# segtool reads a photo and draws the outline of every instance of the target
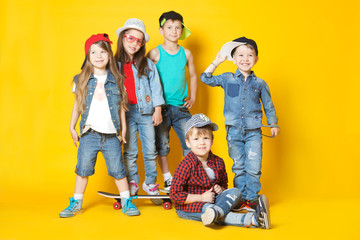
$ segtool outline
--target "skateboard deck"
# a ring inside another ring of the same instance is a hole
[[[168,210],[170,209],[172,204],[171,203],[170,196],[168,195],[134,195],[136,196],[131,196],[135,199],[148,199],[152,200],[154,204],[158,205],[162,204],[163,205],[164,209]],[[98,191],[98,194],[105,197],[110,198],[114,198],[117,202],[116,201],[113,205],[113,208],[117,210],[121,208],[121,198],[119,194],[110,193],[101,191]],[[159,189],[160,192],[167,192],[167,191]]]

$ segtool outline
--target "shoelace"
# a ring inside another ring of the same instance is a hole
[[[70,205],[64,210],[71,210],[69,211],[73,210],[76,205],[77,201],[73,198],[69,198],[70,200]]]
[[[135,196],[133,196],[128,198],[127,198],[123,207],[122,210],[123,213],[126,213],[127,210],[133,208],[135,208],[136,210],[136,208],[133,202],[132,201],[133,199],[137,199],[139,197]]]

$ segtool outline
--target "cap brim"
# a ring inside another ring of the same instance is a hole
[[[231,61],[232,59],[231,53],[233,49],[241,45],[245,45],[247,43],[243,42],[229,42],[225,43],[222,47],[220,51],[220,55],[224,57],[227,57],[227,60]]]
[[[142,29],[141,29],[136,26],[128,26],[126,27],[122,27],[117,29],[116,32],[116,33],[119,38],[120,33],[124,31],[125,30],[130,29],[134,29],[138,30],[143,33],[145,37],[145,41],[148,42],[150,38],[148,34],[147,33],[142,31]]]
[[[218,129],[218,125],[212,122],[210,123],[196,124],[197,125],[192,127],[203,127],[207,125],[210,125],[211,126],[213,131],[217,131]]]
[[[186,39],[188,37],[192,34],[191,30],[187,28],[184,24],[182,24],[184,28],[183,29],[182,35],[181,35],[179,39],[182,40]]]

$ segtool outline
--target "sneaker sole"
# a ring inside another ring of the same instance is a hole
[[[128,210],[125,214],[128,216],[139,216],[140,214],[140,212],[128,212]]]
[[[83,210],[79,210],[81,211],[76,212],[73,214],[72,215],[68,214],[61,214],[60,212],[59,217],[62,218],[67,218],[74,217],[75,216],[83,213]]]
[[[215,218],[215,214],[216,215],[214,210],[215,209],[209,208],[205,211],[205,213],[201,215],[202,223],[206,226],[208,226],[212,224]]]
[[[265,229],[270,229],[270,220],[269,203],[267,197],[265,195],[261,195],[259,198],[259,203],[260,207],[264,209],[264,217]]]

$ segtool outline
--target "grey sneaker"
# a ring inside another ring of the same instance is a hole
[[[72,196],[70,199],[69,197],[70,203],[70,204],[67,208],[60,212],[59,217],[64,218],[72,217],[78,214],[81,214],[82,212],[82,205],[83,199],[75,200]]]
[[[271,226],[270,219],[269,205],[267,197],[264,195],[260,195],[258,200],[258,204],[255,213],[255,219],[258,224],[259,227],[265,229],[270,229],[270,224]]]
[[[212,224],[217,222],[219,218],[219,214],[214,208],[210,207],[208,207],[205,212],[201,215],[202,223],[206,226],[208,226]]]
[[[125,198],[127,199],[123,198],[121,200],[122,208],[122,212],[128,216],[135,216],[140,215],[140,212],[134,204],[132,200],[137,198],[137,196],[133,196],[135,197]]]
[[[137,183],[136,184],[135,180],[133,180],[129,182],[129,187],[130,195],[133,196],[138,194],[139,187]]]

